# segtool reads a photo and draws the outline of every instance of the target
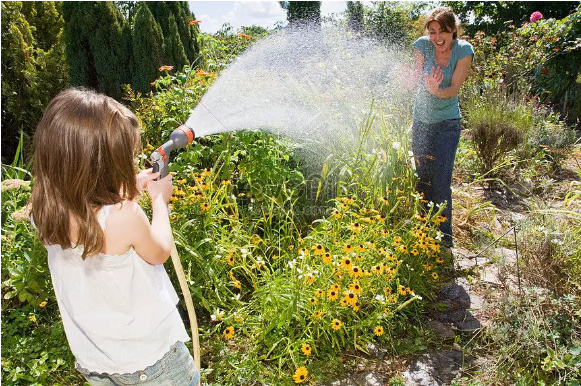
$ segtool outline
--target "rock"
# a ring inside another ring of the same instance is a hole
[[[378,359],[381,359],[386,356],[387,350],[373,344],[368,344],[367,347],[368,351],[369,349],[369,354],[373,356]]]
[[[436,320],[431,320],[426,323],[426,328],[431,331],[435,333],[435,335],[442,339],[446,339],[454,337],[455,333],[452,327],[449,325]]]
[[[481,328],[481,324],[470,312],[466,312],[465,318],[464,319],[460,321],[454,322],[454,326],[455,326],[460,330],[466,332],[471,332],[473,331]]]
[[[440,322],[447,323],[455,323],[461,321],[463,321],[466,317],[467,312],[464,310],[457,310],[453,311],[444,313],[441,313],[439,317]]]
[[[424,386],[443,385],[447,385],[461,373],[461,368],[463,361],[463,355],[461,351],[451,350],[440,350],[438,351],[430,351],[413,361],[408,368],[401,376],[406,380],[406,385],[419,385]]]
[[[452,285],[445,286],[441,288],[438,297],[438,298],[443,301],[449,300],[449,310],[466,309],[470,307],[470,297],[466,291],[463,287],[457,284],[450,284]],[[448,305],[448,302],[444,303]]]
[[[330,386],[383,386],[386,382],[384,378],[381,374],[374,372],[364,372],[362,373],[354,374],[344,379],[325,384],[323,385]]]

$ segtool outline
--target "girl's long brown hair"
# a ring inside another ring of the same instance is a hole
[[[453,11],[450,8],[442,7],[434,10],[430,14],[426,20],[424,26],[425,29],[428,30],[429,24],[433,21],[437,21],[445,32],[453,33],[453,39],[457,38],[460,25],[457,20],[457,18]]]
[[[139,142],[139,121],[133,113],[110,97],[82,88],[64,90],[50,102],[38,126],[34,140],[32,207],[32,215],[41,241],[47,245],[59,245],[63,248],[70,248],[79,245],[83,247],[83,258],[97,254],[104,249],[104,234],[94,212],[103,205],[119,203],[126,199],[134,199],[138,194],[135,177],[136,173],[134,158]],[[71,220],[78,224],[78,238],[71,240]]]

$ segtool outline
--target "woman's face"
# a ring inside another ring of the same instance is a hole
[[[440,52],[445,52],[451,50],[454,41],[453,36],[454,31],[448,32],[444,31],[441,26],[439,22],[435,21],[431,21],[428,26],[429,37],[436,50]]]

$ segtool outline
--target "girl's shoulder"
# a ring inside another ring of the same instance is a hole
[[[470,54],[474,54],[474,50],[472,44],[465,40],[461,39],[457,39],[455,47],[456,50],[460,59]]]
[[[414,47],[419,50],[421,54],[425,56],[432,46],[432,44],[429,39],[429,37],[424,35],[416,40],[413,44]]]
[[[103,207],[99,214],[99,219],[105,232],[106,244],[104,253],[113,255],[122,254],[127,251],[132,244],[135,237],[135,231],[141,228],[148,223],[147,217],[142,209],[136,201],[127,200],[117,204]]]

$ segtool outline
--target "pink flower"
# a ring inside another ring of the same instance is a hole
[[[530,17],[530,22],[535,22],[543,18],[542,12],[536,11],[532,13]]]

